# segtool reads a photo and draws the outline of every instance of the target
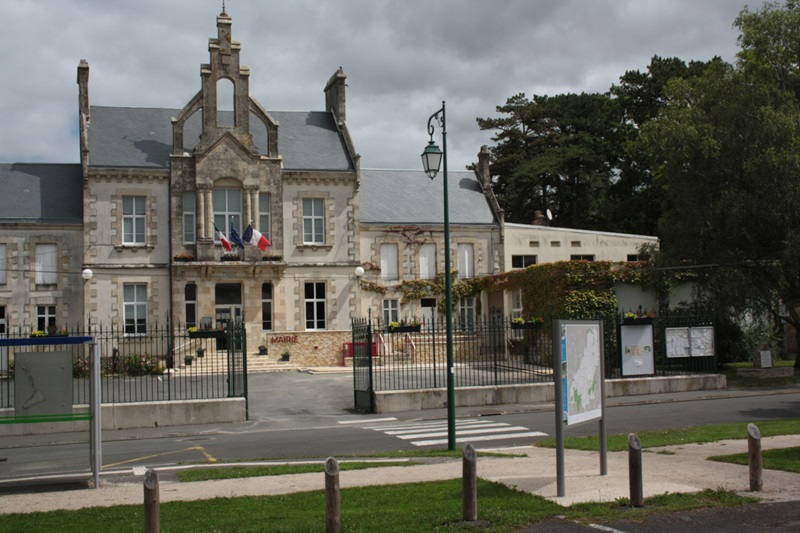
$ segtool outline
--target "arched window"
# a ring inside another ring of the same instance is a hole
[[[234,86],[232,81],[228,79],[222,78],[217,81],[217,127],[235,127],[235,122]]]

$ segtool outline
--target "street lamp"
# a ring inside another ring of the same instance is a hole
[[[447,362],[447,405],[448,427],[448,450],[456,450],[455,419],[454,364],[453,345],[452,290],[451,278],[448,183],[445,100],[443,101],[441,109],[430,116],[427,127],[430,139],[421,156],[425,173],[433,180],[438,173],[440,165],[443,161],[444,234],[445,278],[446,332]],[[442,129],[442,151],[434,142],[433,138],[434,130],[434,118]]]

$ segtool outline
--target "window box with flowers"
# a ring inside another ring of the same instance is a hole
[[[513,319],[511,326],[513,330],[521,330],[538,329],[542,327],[544,323],[543,317],[539,317],[530,319],[526,319],[521,317],[517,317]]]
[[[400,322],[390,322],[387,326],[386,331],[390,333],[400,333],[421,332],[421,323],[417,320],[412,320],[408,321],[404,320]]]
[[[197,327],[189,327],[187,331],[189,338],[203,338],[220,339],[225,338],[226,332],[224,328],[212,329],[201,329]]]
[[[188,251],[184,250],[174,256],[173,260],[176,262],[192,262],[196,260],[195,255]]]
[[[628,312],[623,315],[622,324],[625,325],[643,325],[652,324],[655,318],[655,314],[651,312],[641,312],[637,313],[633,312]]]
[[[49,327],[46,331],[42,330],[33,330],[30,336],[31,338],[42,337],[65,337],[69,336],[69,331],[64,327]]]

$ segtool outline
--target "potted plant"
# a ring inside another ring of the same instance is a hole
[[[268,355],[268,350],[266,346],[264,345],[260,345],[258,348],[259,355]]]
[[[31,338],[40,337],[44,337],[46,334],[46,332],[42,330],[38,330],[38,329],[32,331],[30,336]]]
[[[205,353],[205,348],[202,346],[201,346],[196,349],[196,356],[199,360],[199,358],[203,358]]]
[[[281,360],[281,361],[286,362],[288,362],[290,358],[290,352],[287,350],[286,350],[282,353]]]
[[[191,366],[195,356],[189,354],[185,354],[187,355],[184,355],[184,360],[185,366]]]

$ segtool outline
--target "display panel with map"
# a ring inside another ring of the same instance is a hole
[[[570,425],[600,418],[602,417],[602,351],[601,330],[600,323],[562,323],[561,340],[561,371],[564,419],[564,423]]]

